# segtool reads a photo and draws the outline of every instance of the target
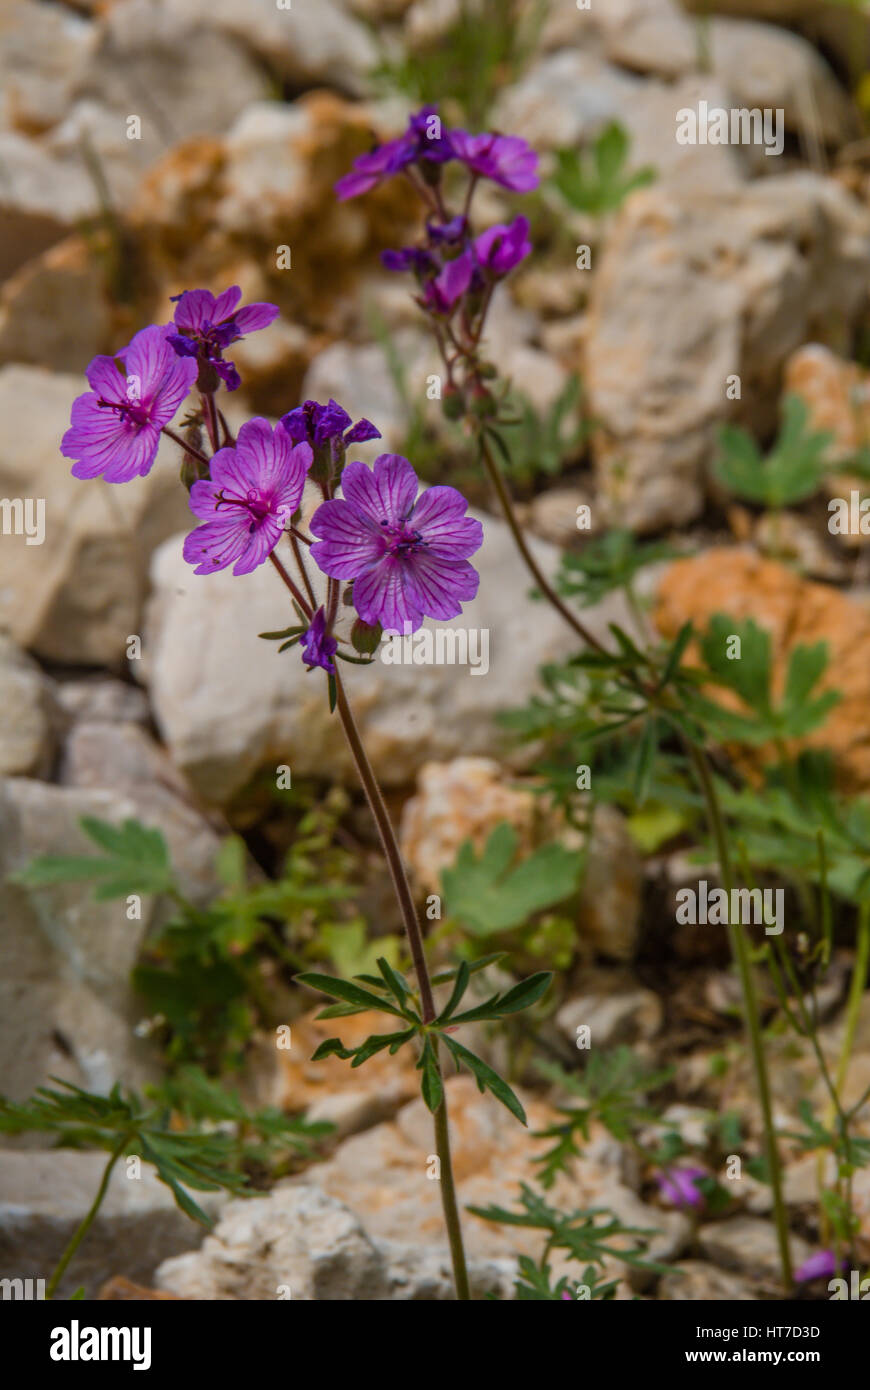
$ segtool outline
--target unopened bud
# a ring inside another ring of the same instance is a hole
[[[358,618],[353,625],[350,636],[351,642],[355,650],[362,655],[370,655],[375,652],[380,642],[382,634],[382,627],[380,623],[371,625]]]
[[[466,414],[466,402],[463,393],[454,386],[448,385],[445,389],[442,399],[442,411],[449,420],[459,420]]]

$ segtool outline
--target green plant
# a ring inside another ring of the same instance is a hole
[[[37,1131],[55,1136],[55,1146],[104,1150],[110,1154],[94,1201],[69,1242],[46,1287],[46,1298],[51,1300],[62,1277],[101,1207],[113,1169],[122,1157],[136,1157],[153,1165],[158,1179],[169,1188],[178,1206],[193,1220],[208,1227],[213,1223],[187,1189],[199,1192],[227,1191],[239,1196],[247,1192],[247,1178],[233,1166],[236,1146],[231,1135],[211,1131],[199,1132],[174,1130],[166,1104],[148,1105],[132,1090],[123,1091],[117,1083],[107,1096],[93,1094],[60,1079],[57,1089],[41,1086],[29,1100],[19,1104],[0,1096],[0,1133],[15,1135]]]
[[[460,0],[456,17],[444,31],[395,57],[384,57],[374,75],[389,90],[398,90],[414,104],[441,103],[457,118],[477,128],[485,124],[499,91],[517,81],[536,51],[539,35],[550,5],[548,0]]]
[[[737,497],[776,511],[804,500],[817,492],[828,469],[826,454],[833,437],[830,433],[808,429],[809,411],[801,396],[792,395],[785,397],[781,430],[771,451],[764,457],[750,434],[742,428],[726,425],[719,430],[718,451],[714,467],[717,477]]]
[[[473,937],[482,939],[526,926],[533,915],[568,899],[576,892],[582,864],[580,855],[557,844],[546,844],[517,862],[517,832],[506,821],[492,831],[478,858],[469,840],[462,844],[453,867],[443,870],[442,880],[445,908],[449,917],[457,919]]]
[[[592,142],[591,151],[579,153],[571,149],[560,149],[557,153],[557,170],[553,180],[554,186],[573,209],[595,216],[601,216],[617,210],[632,191],[650,184],[656,177],[656,169],[646,165],[631,174],[627,172],[630,140],[627,133],[619,122],[610,122]]]
[[[553,1300],[574,1297],[602,1300],[613,1298],[616,1287],[615,1281],[602,1281],[601,1274],[606,1261],[616,1259],[633,1268],[661,1274],[666,1268],[643,1258],[646,1237],[653,1235],[653,1231],[624,1225],[619,1218],[605,1208],[576,1209],[565,1214],[550,1206],[545,1197],[523,1182],[518,1199],[520,1210],[514,1211],[495,1205],[468,1208],[474,1215],[497,1224],[536,1230],[545,1233],[547,1239],[537,1263],[526,1256],[519,1261],[520,1276],[516,1283],[517,1298],[523,1301]],[[553,1285],[550,1258],[555,1251],[563,1251],[568,1260],[579,1262],[584,1268],[581,1281],[583,1288],[572,1295],[567,1277],[563,1277]],[[635,1243],[630,1247],[612,1244],[630,1237]]]
[[[146,1006],[153,1030],[162,1035],[171,1064],[199,1063],[215,1074],[238,1067],[255,1026],[269,1022],[272,1007],[266,991],[263,962],[270,959],[292,971],[317,958],[363,967],[373,958],[362,919],[343,910],[353,891],[344,882],[351,856],[334,846],[334,832],[342,805],[321,802],[310,807],[302,817],[278,880],[249,884],[245,846],[238,837],[228,837],[222,844],[215,869],[223,888],[206,908],[195,905],[181,892],[162,833],[128,819],[120,828],[94,818],[82,818],[81,828],[103,852],[97,855],[42,856],[15,877],[31,887],[47,887],[66,882],[94,882],[96,900],[163,894],[175,909],[148,938],[133,973],[133,984]],[[398,940],[390,935],[377,942],[373,951],[396,957]]]

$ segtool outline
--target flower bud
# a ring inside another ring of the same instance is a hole
[[[350,636],[351,643],[355,650],[362,655],[371,655],[376,651],[382,637],[382,628],[381,624],[370,625],[358,618],[353,625]]]
[[[454,386],[447,385],[442,398],[442,411],[449,420],[457,420],[462,419],[466,412],[466,403],[463,393]]]

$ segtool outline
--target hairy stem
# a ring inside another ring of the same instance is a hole
[[[732,921],[729,909],[729,937],[739,976],[748,1041],[753,1064],[762,1118],[765,1151],[773,1198],[774,1216],[784,1289],[787,1296],[794,1290],[787,1215],[783,1194],[781,1165],[773,1120],[773,1110],[756,988],[747,940],[741,923]],[[727,894],[730,910],[734,877],[726,829],[707,756],[702,748],[687,742],[687,749],[704,799],[711,831],[716,845],[723,885]]]
[[[423,937],[396,835],[382,794],[354,719],[340,675],[336,672],[334,677],[336,693],[336,705],[353,759],[377,828],[402,916],[418,983],[424,1023],[430,1023],[437,1015],[426,958]],[[434,1116],[436,1152],[440,1161],[441,1196],[451,1255],[457,1299],[463,1301],[471,1299],[451,1158],[446,1092]],[[273,552],[270,558],[283,581],[309,617],[310,610],[295,584]],[[439,1075],[441,1070],[436,1038],[432,1036],[432,1044]]]
[[[424,1023],[432,1022],[436,1012],[422,935],[405,869],[392,823],[379,786],[358,731],[340,676],[336,673],[337,708],[353,758],[377,827],[401,911],[419,986]],[[436,1151],[440,1161],[441,1196],[451,1253],[457,1300],[471,1299],[451,1158],[446,1092],[434,1116]],[[432,1042],[436,1063],[440,1072],[437,1043],[433,1036]]]
[[[485,435],[481,434],[479,440],[481,458],[488,477],[494,489],[504,516],[520,554],[536,585],[547,600],[560,614],[583,642],[600,653],[605,650],[602,645],[588,630],[561,598],[543,574],[527,543],[515,514],[513,502],[501,470],[493,454]]]
[[[93,1202],[91,1206],[66,1247],[46,1287],[45,1301],[51,1300],[69,1264],[97,1215],[106,1193],[111,1174],[129,1139],[129,1135],[125,1134],[112,1151],[103,1173],[101,1181]]]

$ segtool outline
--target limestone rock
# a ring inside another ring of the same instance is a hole
[[[714,427],[731,408],[725,396],[728,376],[741,377],[741,416],[761,429],[772,425],[772,388],[788,355],[833,316],[849,323],[858,311],[857,285],[870,266],[870,216],[835,184],[809,172],[771,177],[737,189],[651,187],[629,198],[614,226],[593,282],[583,375],[590,414],[600,426],[593,441],[600,482],[612,517],[640,531],[686,522],[699,513],[704,499],[703,466],[711,455]]]
[[[24,134],[37,134],[57,123],[63,116],[74,86],[97,41],[98,28],[92,21],[64,6],[35,4],[28,0],[5,0],[0,20],[0,128],[16,130]]]
[[[377,52],[367,29],[355,20],[334,0],[319,0],[315,6],[301,4],[278,7],[273,0],[250,0],[241,8],[232,0],[172,0],[180,18],[211,27],[247,48],[286,82],[298,87],[325,84],[359,95],[362,77],[377,62]]]
[[[404,1241],[390,1242],[373,1240],[354,1211],[325,1193],[312,1180],[278,1186],[266,1197],[233,1201],[227,1205],[213,1235],[207,1237],[200,1250],[166,1260],[157,1273],[158,1286],[178,1296],[206,1300],[265,1300],[286,1299],[316,1301],[438,1300],[452,1298],[450,1267],[445,1250],[419,1249]],[[491,1260],[471,1265],[470,1278],[478,1298],[507,1282],[507,1271]]]
[[[0,167],[4,171],[0,189],[0,280],[5,279],[27,261],[66,236],[81,219],[93,217],[99,210],[97,194],[87,170],[80,161],[71,163],[54,154],[39,143],[15,131],[0,132]]]
[[[50,685],[36,664],[15,646],[11,639],[0,632],[0,776],[19,775],[44,775],[49,769],[53,749],[52,704]]]
[[[0,414],[5,422],[0,448],[0,497],[44,502],[45,544],[30,544],[27,534],[5,534],[0,549],[0,627],[6,627],[18,644],[47,659],[72,664],[119,665],[129,636],[140,633],[141,604],[148,560],[153,547],[188,521],[189,513],[183,488],[178,483],[178,448],[164,438],[152,474],[116,488],[99,480],[85,482],[71,477],[70,462],[59,454],[60,439],[68,426],[72,400],[88,388],[83,377],[51,374],[35,367],[10,365],[0,369]]]
[[[596,994],[573,997],[561,1006],[556,1016],[556,1026],[574,1044],[578,1026],[585,1025],[591,1029],[591,1045],[597,1047],[612,1047],[620,1044],[651,1039],[659,1032],[663,1021],[662,1005],[657,995],[651,990],[637,989],[605,995]]]
[[[106,291],[104,272],[93,249],[81,238],[72,236],[27,263],[0,288],[0,362],[30,363],[59,371],[82,372],[94,356],[111,350],[113,317]]]
[[[735,1274],[729,1273],[703,1261],[681,1259],[677,1268],[663,1276],[657,1288],[657,1297],[664,1301],[752,1301],[755,1297],[748,1283]]]
[[[94,903],[91,884],[73,883],[51,888],[26,888],[8,879],[42,854],[87,854],[94,848],[77,824],[82,815],[91,815],[116,822],[135,813],[132,804],[107,791],[90,792],[52,787],[23,778],[8,778],[0,783],[0,897],[4,966],[0,989],[4,1025],[0,1063],[4,1092],[20,1100],[54,1074],[103,1092],[118,1078],[136,1083],[149,1074],[151,1052],[132,1035],[138,1014],[129,989],[129,976],[143,935],[152,920],[153,902],[143,899],[141,921],[128,921],[123,901]]]
[[[0,1149],[0,1278],[48,1279],[71,1237],[91,1205],[107,1162],[107,1153],[69,1150],[23,1151]],[[150,1283],[159,1262],[188,1248],[198,1228],[176,1205],[169,1189],[157,1179],[154,1169],[143,1162],[139,1179],[127,1178],[123,1162],[115,1168],[99,1212],[67,1273],[62,1277],[56,1297],[68,1300],[81,1284],[91,1298],[99,1287],[119,1271],[142,1283]],[[215,1216],[223,1200],[221,1194],[195,1193],[196,1200],[207,1214]]]
[[[778,1280],[781,1269],[774,1223],[756,1217],[740,1215],[702,1226],[698,1232],[698,1241],[702,1254],[715,1265],[762,1280]],[[792,1232],[791,1237],[791,1253],[794,1266],[799,1266],[813,1252],[806,1241]]]
[[[724,613],[739,619],[751,617],[771,634],[774,690],[780,688],[791,650],[798,644],[828,643],[829,665],[818,687],[842,691],[843,698],[820,727],[796,745],[831,748],[844,786],[856,791],[870,788],[870,740],[865,712],[870,694],[870,613],[838,590],[803,579],[791,570],[743,549],[714,548],[699,556],[678,561],[669,567],[660,583],[655,620],[663,635],[673,638],[687,618],[703,631],[713,614]]]

